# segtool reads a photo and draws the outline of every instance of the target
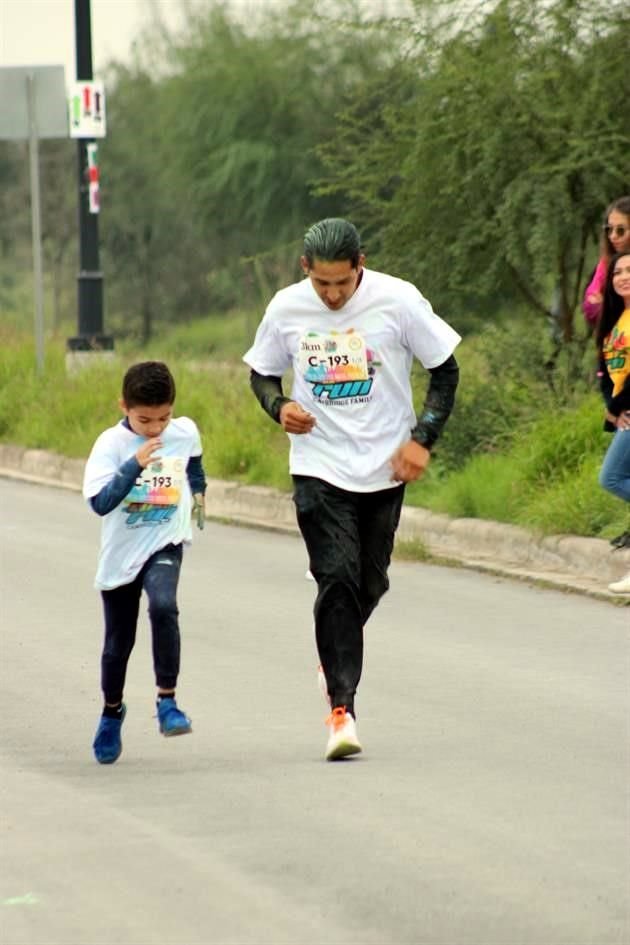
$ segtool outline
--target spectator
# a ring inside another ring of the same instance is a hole
[[[615,433],[608,449],[601,469],[599,481],[602,487],[630,504],[630,251],[615,254],[611,259],[605,283],[600,317],[596,331],[596,340],[599,357],[599,373],[601,390],[606,404],[605,429]],[[608,586],[614,593],[630,593],[630,573],[619,581]],[[614,542],[619,546],[623,546],[630,537],[627,532]]]
[[[609,205],[605,215],[600,242],[600,258],[584,294],[583,309],[586,321],[592,326],[596,324],[601,308],[604,286],[608,268],[612,256],[616,253],[630,251],[630,196],[622,196]]]

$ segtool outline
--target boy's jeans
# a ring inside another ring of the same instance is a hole
[[[106,704],[116,704],[122,700],[128,660],[134,646],[141,594],[143,588],[148,596],[156,686],[169,690],[176,686],[180,662],[180,639],[176,596],[183,552],[182,545],[170,544],[150,557],[132,583],[101,592],[103,601],[105,622],[105,640],[101,663],[101,682]]]
[[[354,697],[361,675],[363,655],[363,627],[382,596],[389,589],[388,570],[404,494],[404,485],[372,493],[349,492],[312,477],[294,476],[294,497],[298,523],[308,551],[311,571],[319,587],[314,609],[316,639],[320,659],[327,682],[333,708],[343,706],[354,715]]]
[[[617,430],[614,434],[613,439],[606,453],[599,477],[599,482],[602,487],[625,501],[630,503],[630,430]]]

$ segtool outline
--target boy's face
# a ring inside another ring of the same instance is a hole
[[[159,437],[172,418],[173,404],[167,404],[156,406],[135,406],[128,408],[124,401],[120,400],[120,408],[126,416],[132,431],[138,435],[148,438]]]

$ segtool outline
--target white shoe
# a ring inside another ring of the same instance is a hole
[[[619,580],[608,585],[608,589],[614,593],[625,594],[630,594],[630,571],[626,576]]]
[[[321,664],[318,667],[318,687],[329,708],[331,707],[330,697],[328,691],[327,681]]]
[[[362,747],[357,736],[355,720],[343,707],[336,707],[328,718],[326,723],[331,728],[326,749],[325,758],[329,761],[335,760],[362,752]]]

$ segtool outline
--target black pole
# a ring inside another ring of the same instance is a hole
[[[78,315],[78,337],[67,340],[70,351],[108,350],[113,349],[113,339],[103,334],[103,277],[99,262],[98,214],[89,212],[89,186],[87,149],[90,139],[79,138],[77,142],[78,168],[78,212],[79,234]],[[93,79],[90,0],[75,0],[75,29],[77,81]]]

